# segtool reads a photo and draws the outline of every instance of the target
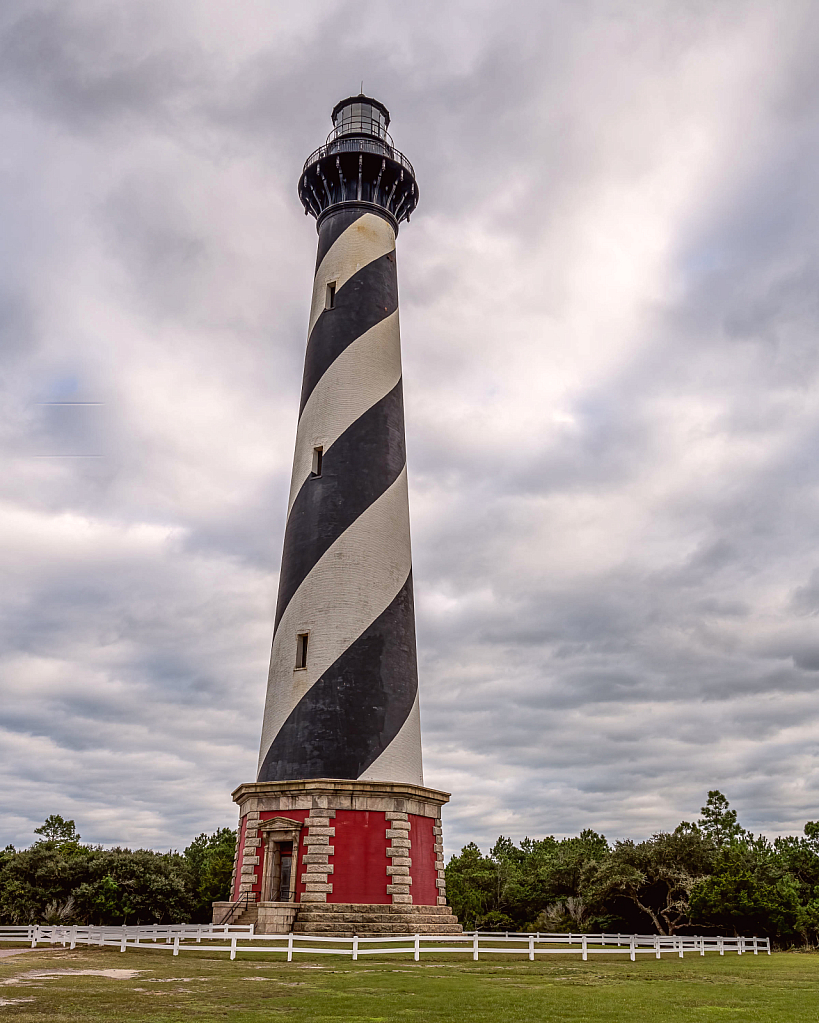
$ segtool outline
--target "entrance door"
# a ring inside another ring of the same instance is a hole
[[[293,900],[292,870],[293,848],[293,842],[287,843],[279,843],[280,867],[280,886],[277,901],[284,902],[288,902]]]

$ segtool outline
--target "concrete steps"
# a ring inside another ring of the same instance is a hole
[[[251,903],[243,910],[234,914],[230,921],[231,924],[241,924],[243,925],[256,924],[258,919],[258,908],[255,903]]]
[[[258,911],[256,903],[251,903],[231,915],[228,921],[226,919],[234,904],[226,901],[212,902],[213,915],[211,920],[216,926],[227,922],[231,925],[238,924],[248,925],[257,923]]]

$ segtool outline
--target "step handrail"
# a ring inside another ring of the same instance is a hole
[[[220,921],[219,925],[223,926],[229,923],[239,907],[242,906],[242,911],[248,908],[250,895],[251,893],[247,891],[244,891],[238,900],[231,904],[224,918]]]

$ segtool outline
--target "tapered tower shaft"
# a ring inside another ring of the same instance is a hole
[[[356,202],[336,204],[321,216],[310,320],[259,766],[258,781],[317,778],[372,779],[422,784],[420,725],[419,721],[394,223],[378,206]]]

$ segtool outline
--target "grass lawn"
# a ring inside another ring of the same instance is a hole
[[[395,957],[354,962],[327,957],[303,957],[289,965],[278,957],[247,953],[230,963],[226,953],[198,952],[173,957],[169,952],[150,949],[120,953],[116,950],[82,947],[73,951],[49,948],[0,959],[0,1016],[8,1021],[62,1023],[69,1021],[147,1021],[161,1023],[286,1019],[296,1021],[416,1021],[494,1023],[557,1021],[561,1023],[653,1023],[728,1020],[780,1023],[815,1023],[819,1017],[819,954],[781,953],[769,956],[696,956],[629,962],[627,957],[605,957],[585,963],[569,958],[531,962],[501,957],[475,963],[459,955],[416,963]],[[117,971],[110,975],[82,971]]]

